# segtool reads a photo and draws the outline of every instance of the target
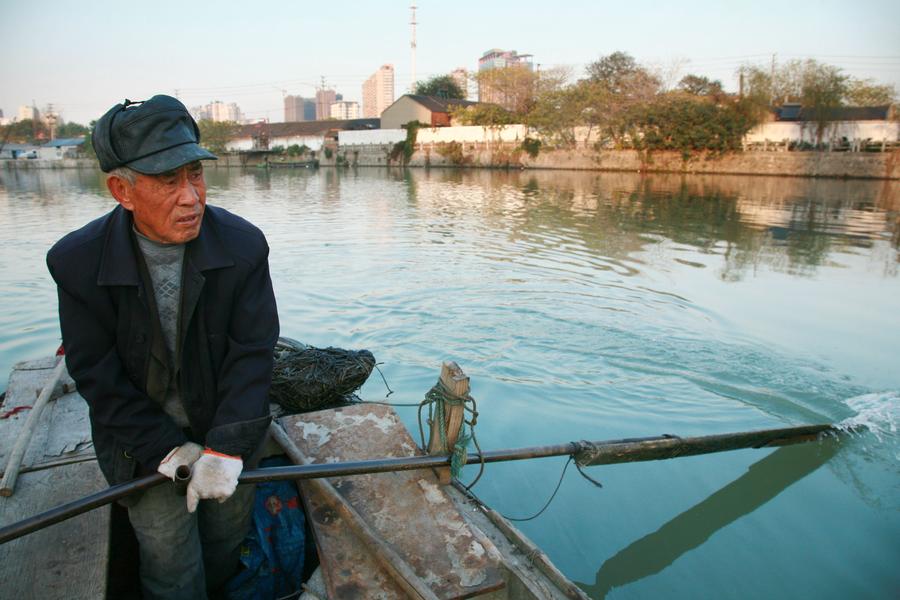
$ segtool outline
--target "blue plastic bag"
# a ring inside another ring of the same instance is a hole
[[[243,568],[225,587],[228,600],[268,600],[281,597],[300,590],[304,563],[305,520],[296,485],[290,481],[258,483],[250,530],[241,547],[241,564]],[[272,467],[292,464],[284,457],[274,457],[262,460],[260,467]]]

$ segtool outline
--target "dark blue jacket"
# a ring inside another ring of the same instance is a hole
[[[58,288],[60,321],[68,371],[89,405],[93,439],[100,466],[111,485],[131,479],[139,471],[152,472],[168,451],[188,440],[188,436],[161,408],[166,385],[148,376],[152,358],[165,351],[146,268],[134,240],[131,213],[120,207],[62,238],[47,254],[47,264]],[[181,316],[176,350],[181,398],[190,422],[189,438],[220,452],[247,457],[260,444],[270,419],[268,399],[274,348],[280,330],[268,265],[268,245],[258,228],[225,210],[207,205],[199,236],[186,245],[183,273]]]

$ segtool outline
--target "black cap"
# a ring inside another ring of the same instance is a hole
[[[126,166],[140,173],[152,175],[169,171],[198,160],[216,159],[216,156],[199,146],[200,136],[199,128],[183,104],[175,98],[165,95],[157,95],[148,100],[137,102],[126,100],[124,104],[117,104],[98,120],[92,134],[92,144],[103,171],[108,172],[119,167]]]

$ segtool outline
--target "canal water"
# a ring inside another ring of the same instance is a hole
[[[808,423],[865,422],[871,431],[834,442],[587,469],[604,486],[598,489],[570,468],[545,513],[518,526],[594,598],[700,597],[705,598],[895,598],[900,596],[900,445],[896,431],[900,402],[900,183],[753,177],[429,170],[259,171],[208,169],[209,201],[250,219],[267,234],[283,334],[316,345],[372,350],[393,392],[389,402],[419,402],[436,379],[442,360],[456,360],[470,376],[479,412],[477,436],[484,450],[660,434],[697,435]],[[44,253],[58,237],[113,207],[97,171],[0,171],[0,370],[4,378],[15,361],[49,355],[59,343],[55,291],[44,265]],[[483,500],[509,517],[526,517],[541,509],[558,482],[565,458],[489,465],[475,490]],[[377,374],[361,391],[366,400],[384,400],[386,388]],[[416,432],[415,408],[397,408],[407,425]]]

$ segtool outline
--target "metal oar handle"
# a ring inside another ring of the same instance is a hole
[[[192,475],[192,467],[187,465],[181,465],[176,468],[174,480],[175,491],[178,496],[186,496],[188,484]]]

